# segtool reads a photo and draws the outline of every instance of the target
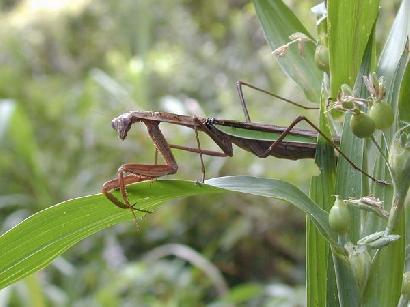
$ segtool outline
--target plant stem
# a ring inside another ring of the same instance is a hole
[[[390,211],[389,217],[386,228],[386,234],[390,234],[393,230],[397,223],[397,221],[399,217],[403,212],[404,204],[407,193],[407,190],[399,190],[397,189],[397,185],[394,185],[394,194],[392,204]]]

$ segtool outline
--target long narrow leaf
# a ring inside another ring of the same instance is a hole
[[[349,264],[344,257],[333,254],[333,260],[338,288],[338,294],[340,306],[359,306],[360,302],[359,291],[356,280],[353,275]],[[347,160],[339,158],[337,168],[336,189],[336,193],[344,199],[351,197],[360,197],[364,191],[368,189],[368,178],[363,178],[362,174],[351,167]],[[349,123],[350,115],[346,115],[341,144],[341,150],[348,156],[350,160],[358,166],[363,169],[365,164],[363,152],[364,148],[364,144],[363,140],[359,139],[352,134]],[[360,72],[355,85],[355,94],[361,97],[365,95],[365,90],[361,75],[368,74],[372,60],[373,36],[368,42],[364,56],[363,62],[360,68]],[[349,232],[352,242],[356,242],[360,234],[360,216],[359,212],[351,210],[352,221],[352,225]]]
[[[329,270],[329,261],[331,262],[328,244],[320,234],[312,222],[307,217],[307,257],[306,261],[307,269],[307,306],[315,307],[318,306],[338,306],[337,290],[334,276],[328,276],[328,273],[334,272],[332,262]],[[335,181],[336,163],[334,153],[334,149],[320,136],[318,139],[318,143],[315,161],[321,171],[320,175],[312,178],[310,189],[310,197],[324,210],[329,211],[333,203],[333,196],[335,193]],[[332,136],[330,130],[325,113],[326,109],[324,98],[322,99],[320,116],[319,129],[328,136]]]
[[[365,306],[373,306],[376,302],[383,305],[396,304],[399,299],[404,263],[405,225],[404,214],[401,214],[401,218],[398,223],[395,233],[400,235],[401,239],[386,247],[378,254],[372,267],[371,273],[364,297],[365,301]],[[402,81],[408,64],[409,52],[405,47],[393,73],[387,95],[387,102],[397,111],[399,103],[400,93],[400,87],[407,87]],[[386,209],[391,208],[392,188],[384,188],[373,185],[372,194],[383,200]],[[379,159],[377,167],[379,176],[384,179],[390,180],[390,178],[383,159]],[[386,135],[389,143],[398,126],[398,117],[395,124]],[[370,220],[374,225],[378,225],[375,220],[376,218]],[[387,154],[386,148],[382,150]],[[380,228],[373,231],[382,230]]]
[[[378,14],[379,4],[379,0],[363,0],[359,1],[355,0],[328,0],[328,18],[329,40],[330,63],[331,79],[331,97],[336,97],[338,90],[343,82],[352,86],[354,83],[361,64],[364,52]]]
[[[395,19],[387,40],[379,59],[378,71],[380,75],[383,75],[386,83],[386,87],[389,88],[394,74],[397,66],[402,55],[402,52],[405,46],[407,41],[410,37],[410,0],[403,0],[401,4],[400,8]]]
[[[132,220],[133,216],[129,210],[117,208],[102,195],[98,194],[70,200],[51,207],[34,214],[0,237],[0,289],[28,275],[45,267],[54,259],[75,244],[98,231],[123,221]],[[277,180],[238,176],[240,177],[226,177],[210,179],[204,184],[175,180],[161,180],[136,184],[128,187],[131,202],[138,204],[140,208],[153,211],[164,201],[186,196],[233,191],[281,199],[291,203],[310,216],[322,234],[326,237],[335,245],[335,236],[329,227],[327,213],[321,209],[302,192],[291,184]],[[136,211],[137,217],[142,217],[144,213]]]
[[[403,121],[410,122],[410,98],[409,100],[410,94],[410,66],[408,63],[402,82],[403,86],[401,88],[399,102],[399,117],[401,121]]]
[[[133,216],[129,210],[117,208],[102,195],[98,194],[74,199],[53,206],[34,214],[0,237],[0,289],[26,276],[47,266],[50,262],[69,248],[83,239],[103,229],[124,221],[131,220]],[[169,199],[196,194],[218,192],[217,189],[207,186],[200,187],[188,182],[172,181],[173,182],[160,181],[152,183],[146,183],[130,186],[129,191],[133,202],[141,203],[145,209],[153,211],[160,203]],[[143,217],[143,213],[135,211],[137,217]]]
[[[267,40],[273,51],[274,50],[290,41],[289,36],[297,32],[303,33],[312,38],[303,25],[288,7],[280,0],[253,0],[258,18],[263,28]],[[315,46],[311,43],[307,43],[304,51],[304,55],[301,56],[296,46],[291,46],[288,52],[285,56],[279,58],[278,62],[283,72],[287,75],[302,88],[306,96],[310,101],[318,103],[320,98],[320,92],[322,75],[314,61],[314,56]]]

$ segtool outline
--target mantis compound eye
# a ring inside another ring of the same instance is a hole
[[[131,120],[126,116],[122,115],[118,117],[113,119],[112,121],[112,125],[113,129],[117,131],[118,134],[120,139],[124,140],[127,136],[127,134],[131,127]]]

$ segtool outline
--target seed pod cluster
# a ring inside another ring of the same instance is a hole
[[[353,134],[360,138],[366,138],[371,136],[376,129],[381,130],[385,130],[391,127],[394,121],[394,115],[391,105],[384,100],[385,92],[384,82],[382,77],[378,78],[376,74],[372,73],[367,77],[363,77],[366,86],[371,96],[366,99],[355,97],[353,91],[348,84],[342,84],[338,95],[335,101],[333,102],[331,110],[336,111],[342,114],[346,112],[352,113],[350,121],[350,125]],[[369,107],[369,111],[366,112],[367,107]]]
[[[370,137],[376,129],[383,130],[390,128],[393,123],[394,119],[394,115],[391,107],[386,101],[380,100],[382,101],[374,101],[372,106],[367,114],[359,110],[355,110],[351,118],[350,124],[353,134],[360,138]]]

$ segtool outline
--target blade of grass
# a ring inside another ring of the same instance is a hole
[[[328,10],[329,47],[330,59],[331,85],[331,97],[335,97],[342,83],[348,83],[351,87],[354,83],[362,61],[363,55],[374,25],[378,15],[379,4],[379,0],[346,0],[342,1],[336,0],[327,0]]]
[[[386,83],[386,87],[389,88],[394,74],[398,65],[400,59],[402,55],[402,50],[404,49],[406,42],[410,36],[410,0],[403,0],[400,7],[395,19],[387,40],[380,56],[378,67],[378,71],[380,75],[383,75]]]
[[[352,169],[345,159],[339,159],[337,166],[336,193],[343,199],[346,199],[350,197],[360,197],[363,195],[367,195],[368,189],[368,178],[363,176],[362,174]],[[365,152],[365,141],[354,136],[349,125],[351,114],[346,114],[344,122],[341,144],[341,150],[357,165],[363,169],[367,169],[364,152]],[[354,87],[355,96],[360,97],[367,97],[367,92],[362,77],[363,75],[367,75],[371,69],[371,65],[373,56],[373,38],[368,43],[361,68]],[[351,214],[353,221],[350,233],[352,242],[356,242],[360,235],[360,213],[355,210],[351,210]]]
[[[30,274],[43,268],[59,255],[81,240],[103,229],[123,221],[132,220],[132,215],[130,211],[117,208],[102,195],[98,194],[69,200],[43,210],[31,216],[4,234],[0,238],[0,288],[6,286]],[[204,193],[218,192],[217,189],[207,186],[202,188],[196,187],[191,183],[175,181],[171,183],[162,181],[151,183],[146,183],[129,187],[130,195],[137,193],[138,197],[132,197],[132,202],[141,201],[148,210],[153,210],[163,201],[178,197]],[[134,213],[139,217],[145,215],[137,211]]]
[[[0,115],[4,121],[0,125],[0,145],[4,150],[0,155],[4,156],[4,160],[14,161],[18,157],[19,164],[10,170],[18,176],[23,173],[30,174],[31,177],[29,190],[35,193],[34,194],[39,201],[45,202],[49,202],[49,196],[45,183],[47,181],[36,160],[39,153],[39,148],[35,138],[30,120],[26,115],[24,111],[18,104],[11,100],[0,102]],[[6,167],[1,164],[0,167]],[[0,178],[0,184],[3,182]],[[3,179],[9,180],[7,177]]]
[[[334,272],[332,261],[330,270],[328,270],[330,258],[329,246],[325,239],[319,233],[312,222],[307,217],[307,247],[307,257],[306,262],[307,270],[306,274],[307,294],[307,306],[338,306],[337,289],[334,274],[328,277],[328,272]],[[334,154],[334,149],[319,135],[315,161],[321,171],[320,175],[312,178],[310,189],[310,196],[324,211],[329,211],[333,203],[333,198],[335,186],[335,180],[336,162]],[[321,130],[329,137],[331,136],[330,130],[325,113],[326,109],[324,98],[322,99],[319,126]]]
[[[254,0],[253,2],[255,7],[256,13],[264,31],[268,43],[273,50],[289,42],[289,36],[297,32],[301,32],[312,38],[303,25],[288,7],[281,0]],[[304,51],[304,55],[301,56],[296,46],[290,46],[288,53],[284,56],[278,58],[278,62],[283,72],[301,87],[307,97],[310,101],[318,103],[320,100],[320,93],[322,74],[314,62],[314,57],[315,47],[313,43],[307,43]]]
[[[333,254],[332,256],[337,283],[339,302],[341,306],[359,306],[360,302],[360,297],[358,287],[355,279],[352,273],[350,265],[346,258]],[[362,174],[353,170],[345,159],[339,159],[337,165],[336,190],[336,194],[341,196],[344,200],[350,197],[360,197],[364,191],[368,190],[368,179],[363,179]],[[349,123],[350,118],[350,114],[346,114],[343,129],[343,133],[341,143],[341,150],[357,165],[362,168],[365,164],[364,159],[364,141],[354,136],[351,131]],[[354,90],[357,97],[362,97],[366,95],[362,77],[363,74],[368,74],[372,62],[373,54],[373,35],[368,42],[364,57],[363,62],[360,68],[360,73],[357,78]],[[360,213],[356,211],[351,210],[352,222],[351,230],[349,232],[352,242],[356,242],[360,234]]]
[[[399,234],[401,238],[390,245],[384,248],[378,253],[371,270],[368,283],[364,295],[364,306],[373,306],[375,303],[385,305],[396,305],[399,299],[404,265],[405,251],[405,223],[404,214],[401,214],[401,218],[395,230],[394,234]],[[407,87],[407,84],[402,83],[404,75],[408,65],[409,55],[409,51],[404,49],[392,77],[387,93],[386,100],[394,108],[396,115],[399,104],[400,92],[400,87]],[[392,188],[380,187],[372,184],[372,194],[384,201],[384,207],[388,210],[391,206],[393,192]],[[379,159],[376,166],[380,178],[390,180],[384,159]],[[387,141],[390,143],[392,136],[398,128],[398,119],[396,116],[396,122],[386,134]],[[372,224],[378,225],[375,217],[369,221]],[[383,148],[384,153],[387,154],[386,148]]]
[[[410,122],[410,99],[409,101],[410,93],[410,65],[407,65],[407,67],[404,75],[403,78],[402,84],[406,86],[401,87],[399,102],[399,116],[400,120],[408,122]]]
[[[45,267],[54,259],[75,244],[98,231],[124,221],[132,220],[133,216],[129,210],[117,208],[102,195],[98,194],[69,200],[41,211],[31,216],[4,234],[0,238],[0,289],[28,275]],[[220,193],[226,191],[233,191],[281,199],[289,202],[309,215],[324,236],[337,248],[335,241],[335,235],[329,227],[327,213],[321,209],[302,192],[292,185],[283,181],[242,176],[236,177],[226,177],[209,179],[205,184],[176,180],[160,180],[152,182],[145,182],[129,186],[128,190],[131,202],[136,203],[146,210],[155,211],[161,203],[167,200],[194,195],[202,195],[212,193]],[[137,217],[143,217],[144,213],[136,211]]]

